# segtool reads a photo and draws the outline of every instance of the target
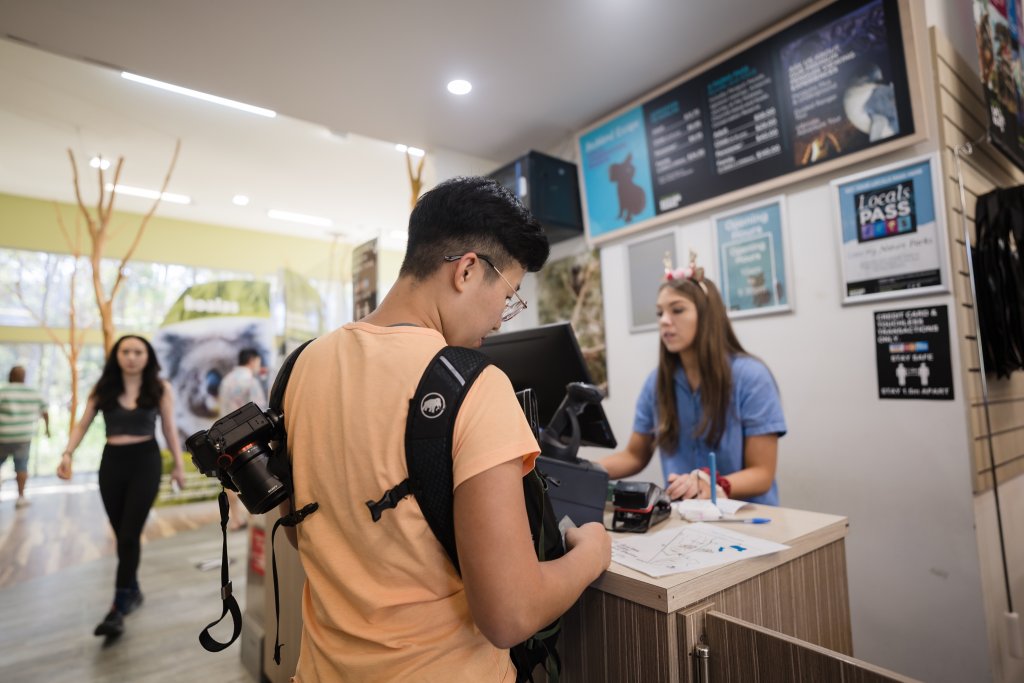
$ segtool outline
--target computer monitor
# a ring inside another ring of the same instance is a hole
[[[493,335],[486,338],[480,349],[508,376],[516,391],[531,387],[536,397],[539,423],[542,427],[548,425],[566,394],[566,385],[572,382],[593,382],[570,323],[555,323],[530,329]],[[601,404],[589,404],[579,417],[582,445],[615,448],[617,443]]]

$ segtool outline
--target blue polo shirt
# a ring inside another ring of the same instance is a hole
[[[680,423],[680,437],[678,446],[670,453],[662,449],[660,454],[665,482],[670,473],[688,473],[696,468],[708,466],[708,452],[715,451],[718,472],[724,476],[743,469],[743,447],[745,437],[768,434],[784,435],[787,431],[777,387],[767,367],[755,358],[743,355],[731,357],[732,391],[725,430],[717,448],[710,447],[705,440],[693,434],[702,416],[700,391],[692,392],[682,367],[677,369],[674,382]],[[642,435],[655,435],[658,424],[656,397],[657,369],[648,376],[638,399],[633,430]],[[777,482],[773,481],[771,488],[767,493],[748,499],[754,503],[779,505]]]

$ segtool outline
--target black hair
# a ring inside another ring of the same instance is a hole
[[[136,335],[124,335],[116,341],[107,357],[102,373],[91,393],[96,400],[97,407],[102,410],[115,409],[118,405],[118,398],[124,391],[123,374],[117,360],[118,349],[125,339],[136,339],[143,343],[147,351],[147,362],[142,372],[142,383],[136,405],[141,408],[149,408],[158,407],[164,391],[164,386],[159,377],[160,366],[152,345],[145,339]]]
[[[260,356],[259,351],[252,347],[241,349],[238,355],[238,365],[241,366],[248,365],[251,360]]]
[[[441,183],[423,195],[417,202],[410,216],[406,254],[400,270],[400,276],[410,276],[417,280],[426,279],[442,266],[444,257],[473,251],[490,259],[499,271],[515,262],[528,271],[536,272],[545,264],[549,254],[548,240],[540,223],[520,202],[513,193],[492,179],[481,177],[457,177]],[[497,275],[486,269],[488,280]]]

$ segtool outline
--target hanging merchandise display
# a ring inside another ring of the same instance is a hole
[[[1024,369],[1024,270],[1019,251],[1024,243],[1024,186],[1003,189],[998,189],[978,197],[975,214],[977,237],[972,257],[985,368],[1000,378],[1007,377],[1015,370]]]

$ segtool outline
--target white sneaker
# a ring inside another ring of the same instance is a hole
[[[29,506],[32,503],[25,497],[19,497],[15,504],[15,509],[21,509]]]

